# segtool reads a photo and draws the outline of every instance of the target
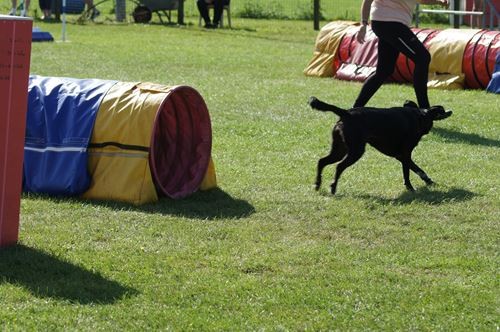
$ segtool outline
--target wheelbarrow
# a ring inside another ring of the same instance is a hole
[[[180,0],[140,0],[138,1],[134,1],[137,5],[134,10],[132,14],[135,23],[147,23],[151,20],[153,12],[157,14],[162,24],[164,23],[162,16],[167,17],[169,24],[171,21],[171,11],[178,9]]]

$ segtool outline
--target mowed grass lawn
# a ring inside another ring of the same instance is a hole
[[[23,195],[19,246],[0,250],[0,331],[33,330],[48,331],[239,330],[343,330],[494,331],[499,329],[499,230],[500,96],[478,91],[429,90],[431,102],[454,110],[454,116],[436,125],[415,150],[414,159],[438,184],[428,188],[413,174],[414,194],[404,190],[400,164],[368,147],[364,157],[343,175],[335,198],[327,190],[334,168],[325,169],[324,186],[318,193],[313,190],[316,161],[329,150],[331,128],[336,116],[313,111],[305,104],[311,94],[346,108],[353,103],[361,84],[303,76],[302,71],[312,56],[316,34],[310,22],[287,22],[234,19],[234,30],[205,31],[197,27],[197,18],[187,18],[191,24],[184,28],[155,25],[68,25],[68,43],[33,43],[31,73],[40,75],[156,82],[167,85],[187,84],[199,90],[209,107],[213,129],[213,154],[220,188],[177,201],[164,198],[159,203],[136,207],[119,203]],[[373,106],[395,106],[415,97],[411,86],[385,85],[369,104]],[[35,24],[60,39],[60,24]]]

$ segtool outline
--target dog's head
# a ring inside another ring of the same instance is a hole
[[[426,111],[426,115],[428,116],[434,121],[446,119],[452,115],[452,111],[446,111],[443,107],[438,105],[439,106],[432,106],[428,109]]]
[[[428,109],[421,109],[425,115],[425,116],[430,117],[433,121],[442,120],[447,118],[452,115],[452,111],[447,111],[442,107],[444,106],[437,105],[436,106],[432,106]],[[411,101],[405,101],[404,106],[404,107],[415,108],[419,108],[417,104],[415,102]]]

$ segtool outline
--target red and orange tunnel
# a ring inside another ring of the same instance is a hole
[[[497,53],[500,48],[500,32],[496,31],[463,29],[449,29],[441,30],[412,28],[413,31],[431,54],[431,59],[429,81],[429,87],[444,88],[448,89],[457,88],[485,89],[490,81],[495,69],[495,62]],[[311,76],[333,76],[339,79],[348,80],[363,81],[375,70],[377,62],[377,49],[378,39],[370,29],[367,33],[366,41],[361,47],[355,39],[360,26],[346,22],[332,22],[324,27],[320,32],[316,41],[316,50],[313,58],[304,73]],[[414,66],[413,62],[405,56],[400,53],[395,70],[391,77],[392,82],[412,82]]]

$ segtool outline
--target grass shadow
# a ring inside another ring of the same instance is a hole
[[[500,147],[500,140],[483,137],[479,135],[459,132],[459,131],[442,128],[433,128],[433,133],[438,135],[447,140],[453,142],[462,143],[466,143],[472,145],[490,146],[495,147]]]
[[[38,199],[48,199],[54,202],[82,201],[94,205],[99,205],[109,209],[123,211],[123,210],[144,212],[154,214],[171,215],[189,218],[208,220],[227,218],[238,219],[248,217],[254,213],[255,209],[251,204],[244,200],[234,198],[219,188],[216,188],[211,190],[202,192],[197,192],[187,198],[176,200],[164,197],[157,202],[137,206],[124,202],[97,200],[86,200],[76,197],[65,197],[61,196],[57,197],[40,194],[23,193],[23,198]]]
[[[383,198],[370,195],[360,195],[361,198],[373,200],[380,202],[381,204],[385,204],[406,205],[414,202],[418,202],[436,205],[454,202],[460,202],[469,200],[478,195],[470,191],[458,188],[452,188],[446,191],[438,190],[431,187],[424,187],[414,192],[407,191],[403,193],[398,197],[392,199],[390,198]]]
[[[140,24],[147,25],[156,26],[160,26],[174,28],[184,28],[192,26],[194,26],[194,25],[189,23],[183,24],[182,25],[178,24],[176,18],[175,20],[162,22],[158,21],[152,21],[145,23],[133,23],[140,25]],[[153,15],[154,13],[156,17],[156,15],[154,12]]]
[[[33,18],[34,23],[42,23],[47,24],[54,25],[58,24],[59,25],[61,24],[61,20],[53,19],[48,19],[44,20],[38,17],[34,17],[36,18]]]
[[[141,206],[135,207],[135,209],[150,213],[158,213],[168,215],[175,215],[183,217],[201,219],[208,219],[210,220],[224,218],[231,218],[238,219],[247,217],[255,213],[255,209],[251,204],[244,200],[234,198],[219,188],[204,192],[198,192],[187,198],[179,200],[175,200],[167,198],[162,198],[157,204],[148,204]]]
[[[0,283],[9,283],[19,285],[29,290],[33,295],[43,298],[50,298],[69,301],[73,303],[86,304],[96,303],[101,304],[111,304],[128,295],[135,295],[139,292],[132,288],[126,287],[117,282],[107,279],[99,274],[60,259],[42,251],[22,245],[0,249]]]

